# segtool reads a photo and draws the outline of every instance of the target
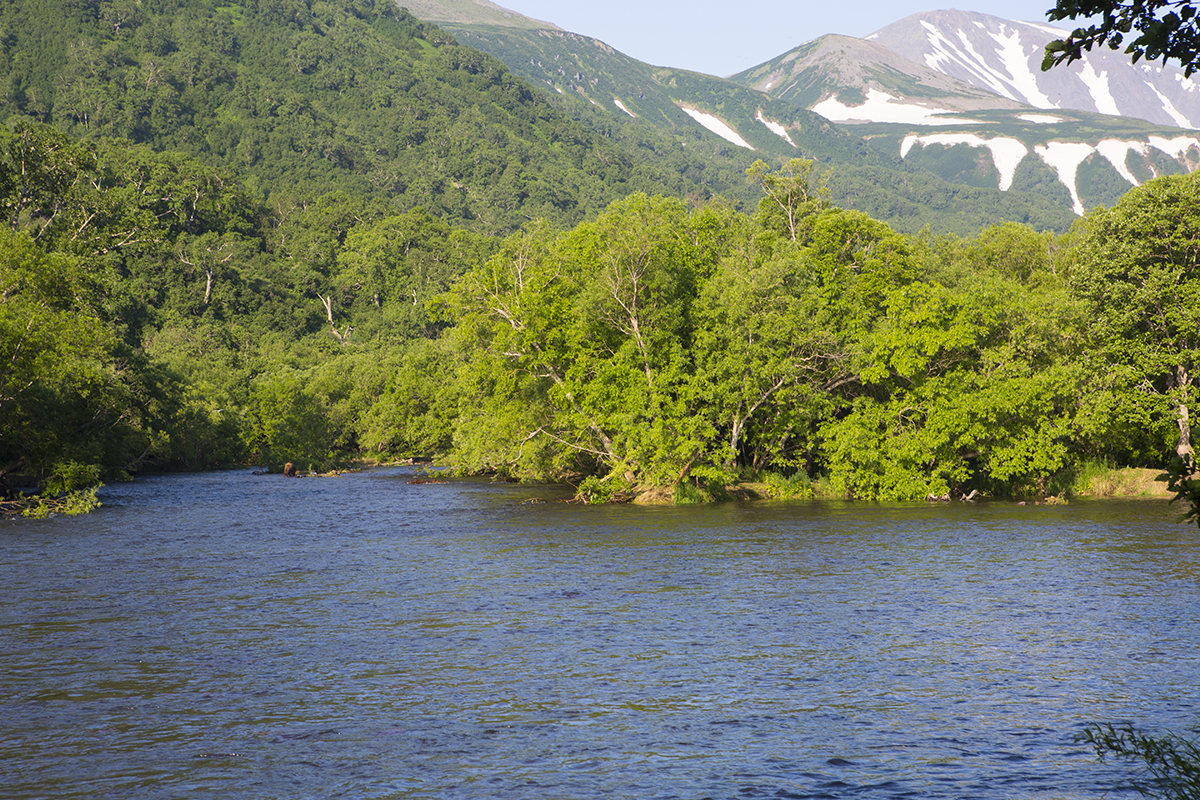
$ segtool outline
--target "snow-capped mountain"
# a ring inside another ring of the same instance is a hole
[[[978,87],[917,63],[875,42],[831,33],[800,46],[774,60],[732,78],[737,82],[816,111],[836,120],[837,114],[824,112],[816,106],[825,105],[830,112],[833,106],[840,104],[850,108],[867,105],[873,108],[885,96],[892,98],[904,97],[906,109],[890,108],[895,121],[905,121],[914,116],[933,116],[941,113],[1002,108],[1026,108],[1027,104],[1017,100],[1005,100],[990,90]],[[872,112],[871,121],[884,121]]]
[[[1021,101],[1004,98],[989,89],[981,88],[918,63],[875,42],[831,34],[801,45],[774,59],[731,77],[733,81],[816,112],[832,121],[853,123],[882,122],[930,125],[963,124],[946,116],[958,112],[1005,109],[1030,111],[1029,105]]]
[[[1090,52],[1084,61],[1042,72],[1040,68],[1046,44],[1067,32],[1042,24],[1005,20],[982,14],[950,10],[915,14],[860,40],[826,35],[734,76],[731,80],[807,108],[835,122],[849,123],[881,147],[948,180],[1012,190],[1056,185],[1077,215],[1098,203],[1109,204],[1127,189],[1161,174],[1195,171],[1200,162],[1200,83],[1185,78],[1181,70],[1156,64],[1131,64],[1127,55],[1102,48]]]
[[[451,30],[461,43],[491,53],[517,73],[566,102],[579,100],[614,116],[614,125],[648,126],[677,140],[679,148],[713,147],[724,159],[737,150],[768,159],[803,157],[837,169],[839,201],[895,220],[901,202],[878,200],[894,188],[912,201],[937,178],[947,185],[999,192],[994,213],[1009,219],[1034,219],[1039,212],[1015,210],[1018,203],[1050,203],[1058,214],[1112,204],[1130,188],[1159,175],[1200,169],[1200,132],[1179,129],[1200,122],[1200,90],[1179,71],[1154,65],[1130,65],[1122,53],[1101,53],[1084,64],[1039,71],[1045,44],[1066,32],[1045,25],[1010,21],[968,12],[935,11],[906,18],[862,40],[829,34],[727,79],[641,63],[599,41],[515,14],[488,0],[411,0],[425,17]]]
[[[972,12],[941,10],[911,15],[864,38],[928,68],[999,95],[1041,109],[1069,109],[1135,118],[1188,129],[1200,129],[1200,83],[1184,76],[1183,70],[1156,62],[1132,64],[1127,54],[1098,46],[1084,60],[1042,72],[1041,65],[1046,44],[1062,37],[1068,32],[1042,23],[1012,21]]]

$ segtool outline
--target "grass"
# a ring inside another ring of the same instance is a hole
[[[1089,461],[1081,464],[1069,493],[1075,496],[1102,498],[1137,497],[1171,497],[1172,493],[1168,490],[1166,482],[1156,480],[1164,471],[1160,469],[1125,467],[1119,468],[1104,462]]]

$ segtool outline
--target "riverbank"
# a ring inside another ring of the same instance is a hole
[[[1094,464],[1084,464],[1073,477],[1069,476],[1062,483],[1067,484],[1045,497],[1033,498],[976,496],[973,500],[996,500],[1058,504],[1069,502],[1070,498],[1121,499],[1173,498],[1166,482],[1158,479],[1163,473],[1162,469],[1129,467],[1117,468]],[[644,505],[686,505],[730,500],[820,499],[847,499],[831,491],[827,481],[768,480],[748,481],[725,486],[720,492],[689,485],[674,487],[641,487],[622,500]],[[930,502],[947,501],[958,497],[930,497]]]
[[[1069,493],[1073,496],[1096,498],[1163,498],[1168,499],[1174,496],[1165,480],[1158,480],[1159,476],[1164,474],[1162,469],[1143,468],[1115,468],[1092,465],[1084,465],[1077,476],[1075,483]]]

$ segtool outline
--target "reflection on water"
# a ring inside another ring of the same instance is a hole
[[[866,506],[834,503],[746,504],[686,508],[584,507],[522,501],[557,497],[556,490],[469,482],[411,486],[401,469],[315,480],[228,473],[157,478],[109,488],[106,508],[90,517],[0,524],[0,633],[5,665],[0,684],[0,777],[6,798],[55,797],[652,798],[750,797],[1091,798],[1128,795],[1117,767],[1102,765],[1072,738],[1088,720],[1131,720],[1152,728],[1184,731],[1200,723],[1199,536],[1161,502],[1086,502],[1065,506]]]

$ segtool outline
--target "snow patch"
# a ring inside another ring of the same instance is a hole
[[[1145,156],[1149,149],[1149,145],[1144,142],[1124,141],[1109,139],[1098,143],[1095,149],[1110,162],[1121,176],[1134,186],[1138,186],[1139,182],[1128,168],[1126,161],[1129,152],[1133,151]]]
[[[1186,116],[1180,112],[1169,99],[1165,96],[1150,82],[1145,83],[1154,93],[1158,97],[1163,109],[1176,123],[1179,127],[1188,128],[1197,128]]]
[[[920,24],[925,28],[931,52],[926,54],[925,61],[930,68],[945,74],[951,74],[950,67],[956,64],[976,77],[977,82],[996,93],[1013,100],[1022,100],[1016,97],[1008,84],[985,66],[985,58],[975,50],[964,30],[958,31],[959,43],[954,42],[947,38],[933,25],[923,19]]]
[[[1111,93],[1107,71],[1096,72],[1091,62],[1084,61],[1082,69],[1076,74],[1087,87],[1098,113],[1107,114],[1116,116],[1120,115],[1116,102]]]
[[[708,130],[735,145],[749,149],[754,150],[756,149],[748,143],[735,131],[725,123],[713,115],[683,106],[679,106],[683,111]]]
[[[1200,138],[1182,136],[1171,139],[1155,136],[1149,136],[1148,141],[1151,146],[1177,159],[1181,159],[1191,147],[1200,148]]]
[[[832,121],[839,122],[858,121],[863,122],[894,123],[928,125],[950,125],[973,124],[973,120],[939,118],[935,115],[953,113],[950,109],[932,108],[908,102],[876,89],[868,88],[866,102],[856,107],[846,106],[835,97],[831,97],[812,106],[810,110]]]
[[[636,117],[636,115],[627,108],[618,98],[614,97],[613,100],[616,106],[621,110],[631,117]]]
[[[1023,99],[1031,105],[1041,108],[1054,107],[1054,103],[1038,88],[1036,76],[1030,68],[1029,57],[1022,44],[1019,29],[1013,29],[1010,35],[1005,34],[1006,26],[1001,26],[1001,32],[989,34],[999,45],[998,54],[1011,79],[1011,86],[1023,97],[1015,99]]]
[[[944,74],[955,75],[961,70],[971,74],[966,80],[1009,99],[1043,108],[1055,108],[1059,106],[1038,88],[1037,73],[1030,65],[1030,59],[1038,56],[1042,48],[1036,44],[1027,52],[1021,40],[1021,29],[1003,25],[999,32],[987,31],[987,35],[999,46],[994,50],[1000,61],[1000,68],[989,67],[985,56],[978,51],[970,40],[966,29],[957,31],[957,39],[953,40],[944,35],[930,22],[922,20],[930,50],[923,60],[928,67]],[[1065,32],[1059,31],[1056,39]]]
[[[1026,21],[1024,20],[1019,23],[1052,35],[1057,39],[1062,39],[1069,35],[1070,30],[1062,29],[1034,21]]]
[[[921,136],[910,134],[901,143],[900,155],[903,160],[915,144],[952,146],[960,144],[966,144],[973,147],[986,147],[991,154],[993,163],[1000,175],[998,188],[1002,191],[1006,191],[1011,187],[1016,168],[1028,153],[1027,147],[1018,140],[1006,137],[991,139],[985,139],[975,134],[933,134]]]
[[[783,138],[792,146],[796,148],[796,145],[783,125],[775,121],[769,120],[765,118],[760,108],[756,114],[756,119],[774,133]]]
[[[1073,203],[1073,209],[1077,215],[1082,216],[1085,211],[1076,186],[1076,176],[1079,165],[1096,150],[1093,146],[1085,143],[1065,142],[1050,142],[1045,145],[1035,145],[1034,150],[1049,166],[1055,170],[1060,180],[1069,190]]]
[[[1015,118],[1028,122],[1036,124],[1049,124],[1062,122],[1063,118],[1051,115],[1031,114],[1018,114]]]

